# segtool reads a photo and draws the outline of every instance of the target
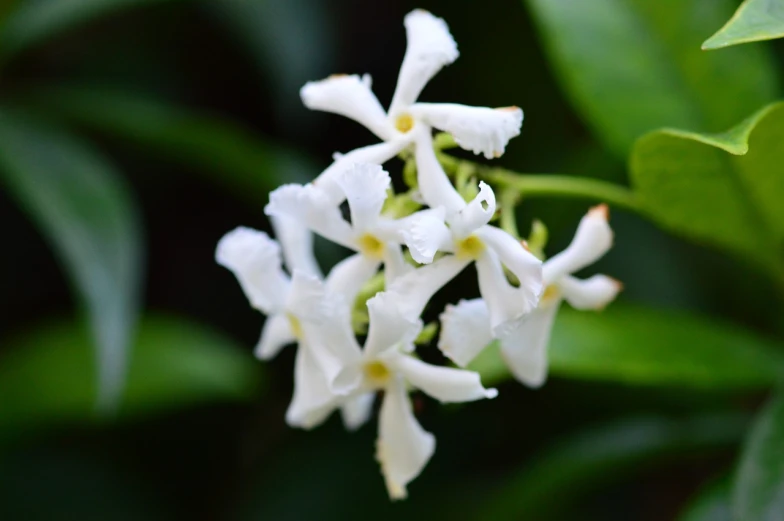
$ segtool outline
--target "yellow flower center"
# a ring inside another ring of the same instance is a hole
[[[363,254],[371,258],[382,259],[384,255],[385,246],[383,242],[371,234],[365,234],[359,238],[358,242],[360,250]]]
[[[560,293],[556,285],[551,284],[546,287],[540,299],[540,304],[544,305],[549,304],[560,297]]]
[[[301,324],[298,318],[292,314],[288,313],[287,312],[286,316],[289,322],[290,327],[293,335],[297,340],[301,340],[303,337],[303,332]]]
[[[407,113],[403,113],[396,118],[395,123],[395,127],[399,132],[403,133],[407,133],[413,128],[414,124],[414,120],[412,116]]]
[[[392,375],[386,365],[379,361],[372,361],[364,365],[363,370],[365,378],[374,386],[380,387],[385,385],[390,379]]]
[[[481,239],[474,235],[472,235],[456,243],[456,255],[462,259],[477,259],[485,249],[485,246]]]

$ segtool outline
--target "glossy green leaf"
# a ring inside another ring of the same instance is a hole
[[[18,7],[8,15],[4,25],[0,29],[0,61],[4,61],[9,57],[60,32],[95,18],[120,10],[173,0],[25,0],[18,3]]]
[[[582,494],[586,494],[606,483],[639,473],[643,468],[674,462],[686,456],[692,456],[730,446],[741,437],[746,421],[746,416],[729,414],[706,414],[685,419],[675,419],[663,417],[644,417],[629,419],[587,430],[572,436],[539,453],[533,461],[525,463],[521,472],[506,479],[482,506],[480,519],[491,519],[495,521],[511,521],[523,518],[541,521],[558,518]]]
[[[720,30],[703,43],[702,48],[705,50],[716,49],[738,44],[784,37],[784,3],[780,0],[745,0],[732,17]]]
[[[689,314],[615,303],[600,313],[579,311],[563,306],[556,319],[549,346],[550,375],[570,378],[621,382],[629,384],[724,389],[769,387],[784,377],[784,355],[774,343],[741,328]],[[471,364],[471,368],[480,372],[484,385],[493,385],[510,377],[496,347],[492,345]]]
[[[141,232],[136,208],[127,187],[114,167],[89,146],[62,132],[0,108],[0,180],[38,225],[61,259],[84,303],[92,329],[99,369],[100,407],[115,406],[122,390],[128,355],[128,347],[137,315],[142,255]]]
[[[252,397],[259,382],[260,366],[251,354],[240,349],[232,341],[200,324],[184,319],[153,317],[140,320],[120,409],[121,416],[148,414],[194,404],[218,400],[243,400]],[[92,378],[95,368],[91,353],[89,333],[79,321],[44,324],[6,345],[7,355],[0,359],[0,431],[16,428],[27,428],[59,422],[84,422],[92,419],[96,390]]]
[[[730,497],[730,484],[728,480],[723,480],[717,483],[712,483],[699,492],[696,497],[678,519],[678,521],[733,521]]]
[[[737,520],[760,521],[778,521],[784,518],[784,442],[784,397],[778,396],[771,400],[757,418],[746,441],[741,457],[732,495],[733,511]]]
[[[707,135],[668,129],[653,132],[641,138],[635,145],[630,161],[631,180],[639,202],[650,217],[663,227],[705,243],[728,249],[748,258],[765,267],[780,280],[784,281],[784,206],[780,203],[784,195],[784,110],[784,103],[776,103],[762,109],[731,130],[722,134]]]
[[[732,0],[594,0],[577,2],[573,0],[526,0],[542,35],[547,53],[566,92],[581,115],[608,147],[625,158],[635,139],[646,132],[662,126],[674,126],[712,132],[731,126],[762,105],[773,100],[777,91],[776,66],[766,49],[755,47],[736,48],[726,53],[703,53],[699,47],[702,40],[729,16],[732,10]]]
[[[269,145],[248,130],[223,118],[186,110],[158,101],[128,92],[88,87],[55,87],[32,92],[27,99],[37,107],[82,125],[129,141],[141,147],[146,152],[151,152],[191,166],[258,205],[265,203],[265,194],[285,182],[309,181],[320,171],[305,156],[288,152],[278,147]]]

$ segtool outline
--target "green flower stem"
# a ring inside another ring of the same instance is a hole
[[[523,174],[501,168],[489,167],[465,160],[461,160],[445,154],[438,154],[439,160],[448,173],[455,173],[458,169],[471,168],[478,178],[503,189],[512,189],[527,198],[542,196],[549,196],[593,199],[611,204],[616,207],[637,212],[643,212],[641,205],[629,188],[604,181],[593,179],[551,174]]]

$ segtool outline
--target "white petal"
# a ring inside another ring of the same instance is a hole
[[[497,336],[502,331],[506,324],[513,322],[534,309],[535,305],[530,299],[530,291],[524,287],[513,287],[507,279],[497,254],[491,249],[487,249],[475,262],[478,278],[480,292],[489,309],[493,334]]]
[[[296,269],[312,275],[321,277],[321,271],[315,258],[313,248],[313,236],[311,231],[300,223],[284,216],[272,216],[270,219],[276,238],[280,242],[284,263],[290,274]]]
[[[369,314],[369,329],[363,352],[366,359],[379,356],[390,350],[411,346],[422,329],[422,324],[419,320],[405,316],[400,304],[400,295],[390,292],[382,292],[367,301],[367,306]]]
[[[598,260],[611,248],[613,240],[613,233],[608,222],[608,209],[606,205],[600,205],[591,209],[580,221],[575,236],[570,244],[565,250],[546,261],[543,268],[544,284],[548,285],[557,281],[562,276],[574,273]]]
[[[387,387],[381,407],[379,419],[379,436],[377,441],[376,456],[380,464],[389,495],[393,499],[402,499],[407,497],[407,484],[418,476],[434,453],[435,447],[435,438],[421,427],[414,416],[405,383],[396,377]]]
[[[371,79],[369,75],[360,76],[356,75],[333,75],[323,80],[307,83],[300,91],[300,95],[305,106],[312,110],[319,110],[338,114],[353,119],[366,127],[383,140],[389,139],[392,135],[391,128],[384,111],[371,89]]]
[[[534,388],[542,385],[546,380],[548,365],[547,349],[553,324],[559,305],[560,300],[537,309],[503,332],[500,339],[501,354],[514,377],[524,384]]]
[[[438,251],[450,251],[452,242],[452,237],[449,229],[445,223],[445,211],[443,207],[422,210],[401,219],[397,221],[400,238],[409,249],[414,260],[421,264],[428,264],[432,262],[435,255]]]
[[[470,300],[462,300],[456,305],[447,305],[445,311],[440,316],[441,328],[438,346],[442,353],[459,366],[464,367],[472,361],[493,339],[490,323],[489,309],[483,299],[474,299]]]
[[[288,312],[300,320],[316,324],[327,322],[336,316],[348,315],[350,310],[348,302],[337,292],[331,291],[319,278],[295,270],[287,297],[285,307]]]
[[[404,110],[416,100],[424,87],[433,76],[443,67],[455,61],[459,55],[456,44],[449,31],[447,24],[441,19],[424,10],[416,9],[405,16],[404,23],[406,29],[407,45],[405,56],[400,70],[396,89],[388,113],[393,116]]]
[[[430,126],[447,132],[453,136],[458,145],[477,154],[482,154],[489,159],[500,157],[504,152],[506,146],[510,139],[519,135],[523,120],[523,111],[517,107],[492,108],[467,106],[458,104],[441,104],[417,103],[410,109],[415,118],[420,119]]]
[[[268,315],[262,330],[261,337],[255,349],[255,356],[260,359],[265,360],[273,358],[285,345],[296,342],[296,338],[292,331],[288,317],[283,313]]]
[[[424,200],[430,207],[435,208],[442,206],[446,211],[448,220],[453,215],[465,208],[466,203],[453,186],[437,159],[433,147],[430,129],[426,127],[416,131],[416,142],[415,157],[417,169],[418,188]]]
[[[282,216],[295,220],[331,241],[355,250],[354,232],[351,226],[342,216],[338,205],[334,204],[329,195],[312,185],[287,184],[281,186],[269,194],[269,202],[265,208],[265,214],[272,216]]]
[[[412,386],[421,390],[436,399],[444,403],[473,401],[484,398],[493,398],[497,396],[497,389],[486,389],[482,386],[479,374],[473,371],[442,366],[431,365],[409,355],[402,354],[389,358],[389,365],[395,370],[399,371]]]
[[[352,225],[355,230],[371,229],[380,216],[381,210],[387,197],[387,190],[390,186],[391,182],[390,176],[381,166],[367,163],[357,163],[336,177],[336,181],[345,195],[348,202]]]
[[[344,154],[338,155],[330,166],[325,170],[313,181],[314,185],[325,192],[335,206],[339,206],[345,199],[345,195],[336,182],[336,177],[356,163],[368,163],[382,165],[394,157],[410,144],[410,139],[399,139],[381,143],[356,149]]]
[[[543,290],[543,264],[539,259],[524,247],[522,243],[500,228],[489,226],[484,226],[477,233],[486,246],[494,251],[503,265],[507,267],[517,278],[519,282],[518,292],[525,303],[524,309],[531,310],[538,305],[540,296]]]
[[[344,301],[351,307],[359,292],[364,285],[378,270],[380,261],[368,257],[360,253],[357,253],[343,260],[333,267],[326,279],[326,286],[329,291],[339,293],[344,297]]]
[[[294,384],[294,391],[292,400],[286,413],[286,421],[290,426],[310,429],[322,423],[341,402],[342,398],[331,393],[325,377],[307,345],[303,343],[297,351],[295,361]]]
[[[558,286],[563,295],[564,299],[574,308],[582,310],[595,310],[602,309],[614,300],[623,287],[619,281],[605,275],[595,275],[587,279],[582,280],[569,276],[564,277],[559,281]]]
[[[359,367],[361,356],[361,350],[354,336],[351,324],[350,306],[341,295],[328,291],[324,284],[316,278],[305,275],[300,272],[295,272],[286,306],[290,313],[300,321],[300,327],[311,351],[312,357],[325,376],[329,387],[333,393],[346,394],[352,391],[358,386],[360,378]]]
[[[372,412],[372,408],[376,393],[363,393],[347,399],[341,408],[341,414],[344,425],[347,430],[353,431],[357,429],[367,422]]]
[[[452,255],[441,258],[432,263],[416,269],[398,278],[387,290],[398,295],[399,299],[399,305],[404,315],[409,318],[418,318],[434,294],[450,281],[469,264],[471,260],[462,260]]]
[[[493,190],[485,182],[479,181],[479,194],[450,220],[450,228],[454,236],[459,239],[467,237],[472,233],[489,222],[495,213],[496,209],[496,201]]]
[[[248,228],[238,227],[221,238],[216,249],[216,262],[233,272],[241,286],[243,291],[253,307],[267,314],[281,310],[289,285],[288,278],[281,268],[280,248],[277,242],[271,239],[266,233]]]
[[[384,267],[385,283],[386,287],[390,287],[398,278],[416,269],[405,260],[400,246],[393,243],[387,243],[384,255]]]

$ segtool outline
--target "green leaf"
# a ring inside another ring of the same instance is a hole
[[[784,281],[784,205],[780,204],[784,194],[784,109],[784,103],[775,103],[762,109],[728,132],[710,135],[667,129],[655,131],[643,137],[636,143],[630,159],[630,175],[637,199],[649,216],[665,228],[705,243],[725,248],[750,259],[769,270],[780,281]]]
[[[732,45],[784,37],[784,3],[780,0],[745,0],[732,17],[722,28],[702,44],[702,49],[706,50],[717,49]]]
[[[249,131],[226,119],[187,110],[128,92],[101,88],[71,86],[42,89],[30,93],[26,100],[49,113],[57,114],[79,124],[129,141],[148,151],[152,150],[161,155],[191,166],[258,205],[262,205],[267,192],[286,182],[309,181],[320,171],[301,154],[295,154],[267,144]]]
[[[679,521],[733,521],[730,497],[730,485],[729,480],[722,480],[717,483],[711,483],[698,493],[696,497],[679,518]]]
[[[730,446],[741,437],[746,421],[746,416],[726,413],[722,414],[706,414],[685,419],[675,419],[663,417],[648,417],[632,418],[590,429],[572,436],[537,454],[536,460],[524,464],[525,470],[509,478],[484,502],[480,518],[500,521],[520,519],[523,513],[527,519],[546,520],[555,518],[577,498],[578,494],[584,494],[614,480],[639,473],[642,467],[677,461],[685,456],[692,456]]]
[[[117,11],[172,0],[27,0],[19,3],[19,7],[8,16],[5,23],[0,29],[0,61],[5,61],[11,56],[58,33],[95,18]]]
[[[755,420],[742,452],[732,495],[733,511],[737,520],[760,521],[778,521],[784,518],[784,439],[784,396],[780,395],[773,398]]]
[[[252,397],[259,383],[260,366],[249,353],[243,351],[227,338],[195,322],[168,317],[147,317],[140,322],[120,408],[120,418],[164,411],[189,405],[219,400],[244,400]],[[94,418],[93,412],[96,390],[90,377],[94,371],[88,331],[79,321],[45,323],[3,348],[8,353],[0,362],[0,431],[16,428],[31,428],[59,422],[86,422]]]
[[[122,390],[128,355],[128,346],[138,312],[142,246],[137,210],[126,186],[114,167],[89,146],[62,132],[0,108],[0,180],[38,225],[61,259],[84,303],[97,350],[100,408],[113,408]]]
[[[615,304],[600,313],[573,310],[564,306],[557,316],[549,346],[550,374],[562,377],[620,382],[627,384],[725,389],[763,388],[771,386],[784,376],[784,356],[775,344],[738,327],[688,314],[620,304]],[[469,367],[480,372],[484,385],[493,385],[510,377],[496,346],[490,346]]]
[[[545,49],[566,92],[581,115],[611,150],[625,158],[635,139],[646,132],[662,126],[673,126],[704,131],[717,131],[734,124],[762,105],[773,100],[777,91],[776,65],[766,49],[755,47],[736,48],[726,53],[706,54],[699,50],[701,40],[727,18],[732,10],[732,0],[597,0],[576,2],[572,0],[526,0],[544,40]]]

